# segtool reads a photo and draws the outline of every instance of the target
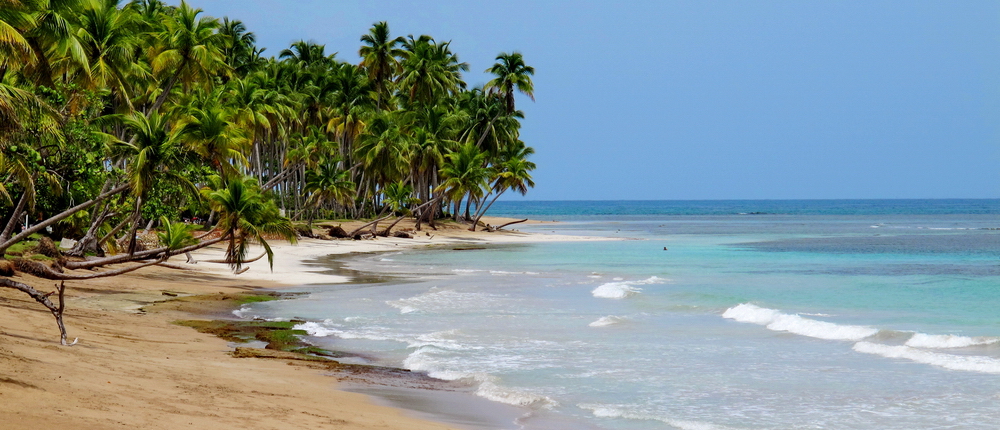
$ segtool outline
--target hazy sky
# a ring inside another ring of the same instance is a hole
[[[890,2],[780,1],[511,1],[489,2],[431,1],[343,1],[193,0],[192,4],[215,16],[243,20],[273,56],[297,39],[315,40],[345,60],[356,62],[360,36],[376,21],[387,20],[394,35],[428,34],[439,40],[453,40],[452,49],[472,67],[464,79],[475,86],[489,79],[483,72],[500,51],[519,50],[535,69],[536,103],[521,97],[517,106],[525,112],[521,139],[536,149],[536,188],[528,193],[528,199],[775,199],[802,198],[997,198],[1000,190],[1000,1],[894,1]]]

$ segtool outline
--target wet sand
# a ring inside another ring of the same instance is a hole
[[[121,276],[67,283],[66,323],[70,338],[80,338],[76,347],[60,346],[54,320],[45,309],[20,292],[0,288],[0,421],[5,429],[121,429],[232,428],[261,429],[314,428],[361,429],[438,429],[457,428],[425,419],[432,416],[415,414],[374,402],[368,396],[343,389],[380,395],[378,385],[350,380],[312,362],[274,358],[240,358],[233,355],[234,346],[221,338],[172,323],[182,319],[231,317],[230,311],[240,306],[234,296],[263,288],[272,289],[302,284],[344,282],[348,276],[302,263],[325,255],[355,252],[371,252],[452,243],[491,243],[589,239],[516,233],[471,233],[459,228],[438,230],[412,239],[382,238],[375,240],[305,240],[297,246],[275,243],[275,272],[268,271],[266,259],[250,264],[251,270],[236,277],[223,265],[204,262],[185,266],[181,257],[170,261],[189,270],[150,267]],[[12,278],[43,290],[52,290],[55,282],[22,275]],[[498,418],[484,410],[477,422],[475,411],[454,422],[492,423]],[[197,304],[183,304],[175,298],[212,295],[218,300],[199,300]],[[220,258],[221,248],[207,249],[197,254],[198,259]],[[403,400],[390,404],[418,410],[417,403],[430,400]]]

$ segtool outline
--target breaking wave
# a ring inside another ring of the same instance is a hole
[[[625,318],[612,315],[608,315],[600,318],[588,324],[588,326],[593,327],[603,327],[618,324],[627,320]]]
[[[857,341],[876,334],[879,330],[871,327],[851,325],[843,325],[801,317],[797,314],[786,314],[777,310],[759,307],[748,303],[744,303],[728,309],[722,314],[723,317],[741,322],[757,324],[774,331],[782,331],[815,338],[829,340],[840,340]]]
[[[639,293],[643,290],[635,285],[661,284],[667,281],[656,276],[652,276],[644,280],[636,281],[623,281],[616,277],[616,282],[611,282],[600,285],[592,291],[592,295],[597,298],[622,299]]]
[[[991,344],[1000,342],[1000,338],[992,337],[971,337],[956,335],[933,335],[921,333],[915,333],[910,339],[906,341],[905,345],[910,347],[936,349],[957,348]]]
[[[887,345],[861,341],[855,344],[852,349],[858,352],[877,355],[889,358],[897,358],[906,359],[916,362],[940,367],[952,370],[967,371],[995,374],[1000,374],[1000,360],[992,357],[956,355],[922,350],[903,345]]]

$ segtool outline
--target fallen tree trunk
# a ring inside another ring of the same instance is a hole
[[[359,227],[348,234],[349,237],[354,237],[360,232],[366,228],[376,224],[381,221],[389,218],[392,216],[386,216],[367,223]]]
[[[75,206],[61,213],[47,219],[23,231],[17,235],[4,242],[0,243],[0,256],[8,248],[12,245],[23,240],[31,235],[44,229],[64,219],[105,199],[123,191],[129,188],[128,183],[101,194],[90,200]]]
[[[38,262],[21,258],[14,260],[15,267],[20,271],[28,273],[41,278],[55,280],[83,280],[114,276],[120,275],[126,273],[146,267],[162,263],[168,259],[170,255],[164,255],[159,259],[141,264],[107,271],[94,273],[83,275],[61,273],[48,266]]]
[[[504,227],[515,224],[522,223],[528,221],[528,219],[521,219],[523,220],[512,221],[499,226],[494,228],[493,231],[498,231]]]
[[[384,230],[380,232],[377,234],[378,236],[387,237],[391,235],[391,230],[402,220],[407,216],[405,215],[401,215],[403,216],[400,216],[391,224]]]
[[[165,253],[169,256],[178,255],[209,246],[222,241],[223,237],[207,240],[197,244],[171,251],[168,247],[163,247],[150,250],[137,252],[131,255],[125,253],[99,259],[80,261],[70,261],[65,263],[64,267],[68,269],[88,269],[101,266],[148,259],[158,254]]]

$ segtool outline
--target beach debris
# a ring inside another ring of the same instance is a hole
[[[35,251],[37,253],[52,258],[57,258],[61,257],[61,253],[55,244],[50,238],[46,237],[41,237],[38,241]]]
[[[0,276],[14,276],[15,272],[15,268],[14,263],[8,260],[0,260]]]
[[[398,238],[405,238],[410,239],[414,238],[410,234],[403,231],[397,231],[391,236]]]
[[[339,225],[328,228],[328,235],[334,238],[345,238],[352,237]]]
[[[316,236],[311,228],[307,225],[296,225],[295,228],[297,234],[301,237],[316,238]]]
[[[528,221],[528,219],[523,219],[521,220],[517,220],[506,223],[498,226],[494,228],[489,229],[489,231],[498,231],[507,226],[515,224],[522,223]]]

